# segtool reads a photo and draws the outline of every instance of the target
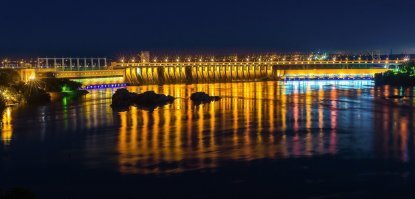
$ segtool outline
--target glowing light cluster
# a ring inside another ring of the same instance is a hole
[[[0,90],[0,94],[3,99],[6,100],[6,103],[13,103],[17,101],[17,94],[12,92],[7,89],[3,89],[5,90]]]

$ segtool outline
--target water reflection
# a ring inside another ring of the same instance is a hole
[[[370,82],[353,82],[349,84],[343,82],[301,82],[286,84],[271,82],[220,84],[176,85],[131,87],[129,91],[140,92],[151,90],[178,98],[173,104],[157,109],[152,112],[145,111],[134,108],[127,112],[118,113],[121,121],[119,144],[119,155],[120,172],[125,173],[140,173],[179,172],[185,170],[210,167],[217,167],[221,161],[238,160],[251,160],[261,158],[278,158],[324,154],[336,154],[338,150],[338,137],[337,133],[340,111],[348,108],[349,102],[340,100],[346,98],[358,99],[363,88],[370,86]],[[188,98],[194,91],[202,91],[214,95],[218,95],[224,97],[220,101],[195,107]],[[354,114],[366,110],[357,110]]]
[[[381,125],[375,126],[377,133],[375,137],[376,142],[376,146],[379,150],[377,152],[377,156],[387,159],[393,158],[397,158],[405,162],[409,161],[415,157],[415,138],[414,134],[415,130],[415,125],[413,121],[415,121],[414,105],[415,101],[413,88],[407,89],[384,86],[386,87],[379,87],[375,89],[374,93],[378,98],[378,103],[375,103],[375,111],[379,114],[375,114],[375,120],[380,121]],[[409,96],[402,99],[387,99],[391,95]]]
[[[111,97],[115,90],[95,90],[81,99],[66,97],[56,97],[51,105],[32,108],[9,108],[3,113],[1,132],[1,146],[7,146],[9,151],[16,150],[27,145],[42,145],[46,150],[50,148],[62,157],[69,153],[78,158],[74,163],[90,168],[100,168],[111,164],[110,168],[124,174],[181,172],[195,169],[220,167],[224,162],[238,160],[246,161],[265,158],[273,159],[323,155],[323,154],[344,155],[354,158],[380,158],[410,161],[415,159],[414,112],[414,89],[398,89],[390,87],[374,87],[371,81],[311,81],[307,82],[259,82],[215,84],[176,85],[129,87],[129,91],[140,92],[152,90],[158,93],[169,94],[177,98],[173,104],[158,108],[151,112],[133,107],[124,112],[115,112],[110,108]],[[224,97],[219,101],[195,107],[189,99],[190,95],[197,90]],[[389,95],[404,95],[408,97],[398,99],[389,99]],[[56,161],[52,157],[49,161]]]
[[[3,113],[1,122],[0,126],[1,132],[1,140],[2,144],[6,146],[9,145],[12,139],[13,131],[12,124],[11,109],[9,106]]]

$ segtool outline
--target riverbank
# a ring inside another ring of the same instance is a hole
[[[0,95],[1,99],[0,106],[0,112],[3,106],[3,110],[7,104],[19,104],[23,103],[32,104],[42,104],[49,103],[51,98],[50,93],[55,92],[61,93],[64,95],[75,96],[79,96],[86,95],[88,91],[80,89],[82,84],[72,81],[68,79],[48,78],[37,79],[35,78],[31,79],[27,82],[21,81],[20,76],[16,70],[10,69],[0,69]]]
[[[374,78],[376,87],[377,86],[381,86],[386,85],[404,87],[414,87],[415,85],[415,77],[405,73],[395,73],[391,71],[389,71],[384,73],[375,74],[375,78]]]
[[[377,73],[374,78],[376,87],[377,86],[381,86],[386,85],[402,87],[414,87],[415,85],[415,62],[407,62],[409,63],[405,63],[397,69],[388,71],[383,73]]]

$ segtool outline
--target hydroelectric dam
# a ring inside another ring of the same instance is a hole
[[[400,60],[392,61],[387,60],[371,61],[292,61],[270,62],[262,62],[258,61],[252,62],[199,62],[143,63],[120,63],[115,67],[125,69],[125,79],[127,83],[132,85],[153,84],[199,83],[233,82],[252,81],[283,80],[315,80],[336,79],[340,80],[359,79],[372,79],[375,73],[381,73],[399,66],[401,62]]]
[[[137,62],[134,60],[128,61],[122,60],[108,64],[106,58],[39,58],[37,67],[19,69],[22,79],[28,81],[34,77],[39,78],[46,78],[50,77],[70,79],[82,83],[84,88],[99,88],[116,87],[128,85],[164,84],[237,82],[252,81],[276,81],[281,80],[285,81],[298,80],[339,80],[372,79],[375,73],[381,73],[391,69],[395,69],[408,60],[400,59],[393,60],[385,59],[350,59],[346,58],[341,60],[331,58],[324,60],[316,60],[291,58],[287,59],[283,58],[274,60],[257,58],[250,60],[249,58],[237,59],[232,60],[231,58],[221,60],[209,59],[192,59],[182,60],[178,59],[172,60],[165,59],[160,61],[155,59],[150,61],[148,57],[142,56],[141,60]]]

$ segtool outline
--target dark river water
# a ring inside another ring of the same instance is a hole
[[[150,111],[131,107],[129,111],[117,112],[110,107],[111,97],[115,90],[95,90],[81,99],[56,98],[51,105],[36,107],[18,107],[8,108],[3,115],[0,139],[0,186],[5,190],[15,187],[23,187],[32,191],[41,198],[81,198],[88,196],[96,196],[100,198],[140,198],[140,191],[133,191],[147,182],[157,184],[156,179],[186,175],[192,173],[214,172],[221,169],[233,168],[237,164],[249,163],[252,167],[256,161],[266,160],[282,162],[297,159],[310,159],[324,157],[346,160],[386,160],[401,163],[412,162],[415,156],[414,90],[385,87],[375,87],[371,81],[310,81],[306,82],[261,82],[214,84],[176,85],[129,87],[129,91],[140,92],[151,90],[176,97],[175,103]],[[191,92],[203,91],[211,95],[218,95],[222,97],[220,101],[198,106],[193,105],[189,99]],[[405,95],[405,98],[393,99],[390,95]],[[189,177],[194,183],[198,184],[198,178]]]

